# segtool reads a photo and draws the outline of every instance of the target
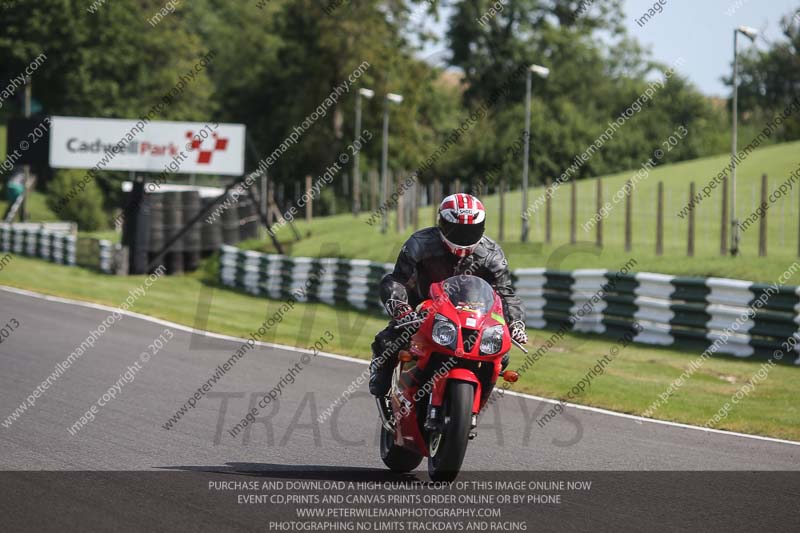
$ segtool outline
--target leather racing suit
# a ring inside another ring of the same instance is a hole
[[[492,286],[503,302],[504,317],[509,324],[518,321],[524,322],[524,307],[514,291],[507,261],[501,247],[495,242],[484,235],[470,255],[460,258],[451,253],[442,241],[439,228],[431,227],[416,232],[406,241],[399,254],[393,271],[383,278],[380,285],[380,298],[391,314],[391,305],[386,304],[391,300],[406,302],[413,308],[428,298],[430,285],[457,275],[472,275],[482,278]],[[412,329],[394,329],[396,322],[392,319],[388,326],[377,334],[372,345],[370,392],[377,396],[386,395],[390,386],[391,374],[401,349],[407,346],[413,333]]]

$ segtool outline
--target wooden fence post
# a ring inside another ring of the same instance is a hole
[[[432,207],[432,211],[433,225],[437,225],[438,221],[437,208],[437,199],[435,184],[435,179],[429,184],[429,203]]]
[[[599,177],[596,181],[596,209],[599,217],[596,229],[596,244],[599,248],[603,246],[603,218],[602,214],[603,202],[603,196],[602,181]]]
[[[727,255],[728,235],[727,237],[728,223],[728,179],[726,175],[723,179],[722,198],[720,240],[720,255]]]
[[[800,205],[798,208],[798,249],[797,254],[800,258]],[[798,194],[798,200],[800,203],[800,194]]]
[[[405,222],[404,195],[401,191],[401,183],[403,180],[404,172],[396,172],[395,181],[395,193],[397,193],[396,210],[396,231],[401,234],[404,230]]]
[[[381,220],[381,233],[385,234],[389,231],[391,208],[390,197],[394,182],[395,175],[392,169],[387,168],[385,175],[381,177],[379,205],[382,213]]]
[[[266,189],[264,192],[264,196],[266,204],[266,209],[265,211],[268,223],[270,226],[276,223],[272,207],[273,197],[274,191],[273,190],[274,184],[272,180],[268,180]]]
[[[312,220],[312,199],[310,194],[308,194],[308,201],[306,205],[306,222],[310,223]],[[312,176],[308,175],[306,177],[306,191],[311,191],[312,183]]]
[[[419,227],[419,209],[421,205],[422,201],[422,185],[417,177],[413,185],[414,189],[414,202],[412,218],[413,218],[413,230],[417,231]]]
[[[765,209],[761,217],[759,227],[759,257],[767,257],[767,210]],[[768,191],[767,192],[768,184],[768,178],[766,174],[763,173],[761,183],[761,202],[758,206],[766,206]]]
[[[659,180],[657,190],[657,209],[656,232],[656,255],[659,256],[663,255],[663,210],[664,198],[663,182]]]
[[[570,244],[576,244],[576,234],[577,212],[577,200],[576,181],[571,179],[571,185],[570,214]]]
[[[695,213],[694,209],[691,209],[688,214],[689,215],[688,222],[687,251],[687,256],[692,257],[694,256],[695,246]],[[695,183],[692,181],[689,188],[689,202],[691,202],[695,194]]]
[[[451,193],[451,194],[455,193],[459,193],[462,192],[461,187],[461,182],[460,178],[456,178],[454,184],[454,189]]]
[[[433,224],[437,226],[438,220],[438,207],[443,199],[441,196],[441,183],[438,178],[433,181],[433,198],[431,204],[433,207]]]
[[[501,178],[499,184],[499,217],[498,240],[502,242],[504,239],[504,230],[505,208],[505,198],[504,194],[505,190],[505,178]]]
[[[353,173],[353,179],[352,208],[354,216],[358,215],[361,209],[361,176],[354,168]]]
[[[545,241],[547,244],[551,243],[552,229],[552,202],[551,193],[552,181],[549,177],[546,179],[545,198]]]
[[[632,229],[633,189],[630,180],[628,180],[626,189],[629,191],[626,195],[625,212],[625,227],[624,231],[625,249],[628,253],[632,248]]]
[[[376,175],[375,171],[369,171],[368,174],[369,178],[370,200],[370,209],[373,213],[377,208],[377,182]]]

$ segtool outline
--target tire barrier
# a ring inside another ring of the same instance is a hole
[[[181,192],[177,191],[163,192],[164,222],[165,241],[173,238],[183,227],[184,222]],[[175,242],[169,252],[167,252],[163,260],[166,267],[167,273],[171,275],[183,273],[184,267],[183,255],[186,238],[184,237]],[[158,252],[153,249],[153,253]]]
[[[239,224],[239,241],[250,239],[258,238],[258,228],[259,222],[257,208],[251,198],[240,198],[238,206]]]
[[[99,263],[98,267],[100,271],[106,274],[115,274],[115,266],[114,262],[116,253],[120,250],[121,246],[120,244],[101,239],[97,241],[98,247]]]
[[[201,229],[201,241],[202,245],[201,253],[204,258],[210,255],[217,251],[223,243],[223,225],[221,217],[216,217],[210,224],[205,220],[200,223]],[[203,207],[207,206],[214,201],[214,198],[201,198]]]
[[[130,274],[144,274],[148,265],[153,264],[156,256],[173,237],[183,230],[188,222],[192,220],[207,206],[215,201],[216,197],[204,197],[200,195],[214,194],[201,187],[176,186],[155,192],[145,192],[142,187],[130,192],[131,199],[123,220],[123,245],[130,248]],[[245,239],[257,238],[260,222],[255,205],[248,196],[235,198],[231,196],[219,202],[227,206],[215,216],[206,215],[197,221],[174,243],[159,262],[165,266],[169,274],[195,271],[199,267],[202,259],[216,252],[223,243],[235,244]]]
[[[201,257],[200,255],[201,249],[202,227],[203,222],[200,221],[191,227],[182,239],[183,243],[183,254],[184,270],[191,272],[198,269]],[[183,222],[185,223],[191,220],[200,212],[202,205],[201,199],[198,191],[184,191],[180,193],[181,195],[181,201],[183,212]]]
[[[11,224],[0,224],[0,251],[44,259],[58,264],[71,265],[76,265],[76,245],[77,239],[74,235],[29,227],[18,228]]]
[[[137,274],[146,272],[150,259],[150,240],[151,210],[152,206],[147,195],[145,195],[143,201],[136,211],[135,222],[132,232],[134,241],[138,245],[132,249],[132,253],[130,259],[130,271]]]
[[[789,348],[782,362],[800,364],[800,286],[776,286],[722,278],[691,278],[652,273],[623,274],[599,269],[585,269],[568,272],[550,271],[543,268],[524,268],[513,272],[516,291],[525,306],[527,327],[539,329],[564,329],[579,332],[599,334],[617,338],[629,332],[635,334],[634,341],[642,344],[691,348],[699,353],[705,350],[741,357],[769,358],[777,350]],[[306,293],[304,300],[384,312],[377,293],[380,281],[394,266],[362,260],[292,257],[254,252],[223,245],[220,254],[220,280],[223,285],[273,299],[284,299],[311,279],[317,280]]]
[[[393,265],[377,263],[365,260],[352,260],[332,258],[322,258],[290,257],[243,250],[223,244],[220,255],[220,279],[223,285],[242,290],[254,295],[277,299],[284,299],[300,288],[302,294],[297,297],[297,301],[322,302],[331,305],[347,305],[363,310],[384,311],[378,295],[378,286],[383,276],[392,270]]]
[[[238,243],[240,240],[240,224],[239,207],[236,205],[232,205],[223,211],[220,217],[222,224],[222,231],[223,243],[227,245],[232,245]]]
[[[777,286],[723,278],[690,278],[651,273],[620,274],[604,270],[585,269],[568,272],[552,272],[539,267],[514,271],[516,289],[526,308],[528,327],[554,329],[566,326],[573,331],[599,333],[617,338],[627,332],[633,332],[633,324],[638,323],[642,329],[634,338],[635,342],[653,345],[688,347],[742,357],[771,358],[775,351],[790,347],[783,361],[800,364],[800,286]]]
[[[150,217],[149,222],[149,259],[152,260],[158,250],[162,249],[166,241],[166,237],[164,213],[164,196],[159,194],[150,194],[145,196],[145,203],[149,204]]]

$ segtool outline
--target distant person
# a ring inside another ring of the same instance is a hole
[[[6,199],[8,202],[7,208],[3,216],[3,220],[7,221],[8,216],[17,200],[24,195],[25,189],[25,181],[24,172],[18,166],[9,178],[6,185]]]

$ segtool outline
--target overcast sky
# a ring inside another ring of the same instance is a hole
[[[768,47],[765,41],[774,41],[781,37],[779,22],[782,16],[800,10],[800,0],[661,0],[663,11],[640,27],[636,21],[653,6],[654,1],[642,0],[625,0],[626,24],[630,33],[642,43],[650,47],[654,58],[670,65],[681,56],[684,61],[680,70],[703,92],[709,95],[727,96],[729,92],[719,78],[729,74],[733,51],[732,28],[742,25],[751,26],[763,31],[763,36],[755,45],[764,48]],[[439,44],[426,46],[423,56],[440,56],[445,45],[443,41]],[[425,20],[426,25],[441,36],[445,30],[445,19],[436,24]],[[752,46],[746,38],[740,40],[740,47]],[[419,15],[418,19],[421,23],[426,18]]]

